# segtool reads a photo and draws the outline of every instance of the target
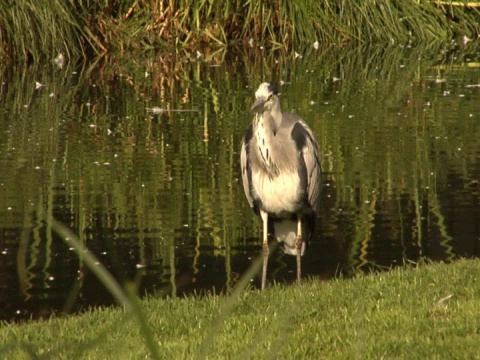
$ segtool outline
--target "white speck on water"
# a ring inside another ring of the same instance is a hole
[[[149,112],[155,114],[161,114],[165,112],[165,109],[158,107],[153,107],[151,108],[146,108],[147,112]]]

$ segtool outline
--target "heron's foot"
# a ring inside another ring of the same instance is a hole
[[[296,249],[297,275],[297,282],[300,283],[301,283],[301,253],[302,249],[303,241],[301,236],[297,236],[297,237],[295,245]]]
[[[263,291],[266,287],[266,281],[268,262],[269,254],[269,250],[268,243],[263,243],[263,260],[262,273],[261,290]]]

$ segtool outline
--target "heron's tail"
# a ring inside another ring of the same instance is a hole
[[[273,234],[276,238],[283,246],[283,250],[286,254],[293,255],[297,256],[297,250],[295,245],[297,236],[297,220],[283,219],[282,220],[273,222]],[[301,255],[303,257],[305,250],[307,237],[303,239],[305,240],[302,242]]]

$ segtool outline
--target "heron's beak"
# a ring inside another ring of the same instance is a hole
[[[252,106],[250,110],[252,111],[250,112],[257,113],[262,112],[262,108],[265,103],[267,100],[267,98],[263,97],[258,97]]]

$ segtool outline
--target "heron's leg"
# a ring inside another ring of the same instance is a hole
[[[262,210],[260,210],[260,214],[262,219],[263,225],[263,257],[262,278],[261,289],[264,290],[266,285],[266,281],[267,269],[269,253],[268,240],[268,213]]]
[[[302,231],[302,216],[299,215],[297,219],[297,236],[295,245],[296,247],[297,272],[297,282],[300,283],[301,281],[301,254],[303,242]]]

